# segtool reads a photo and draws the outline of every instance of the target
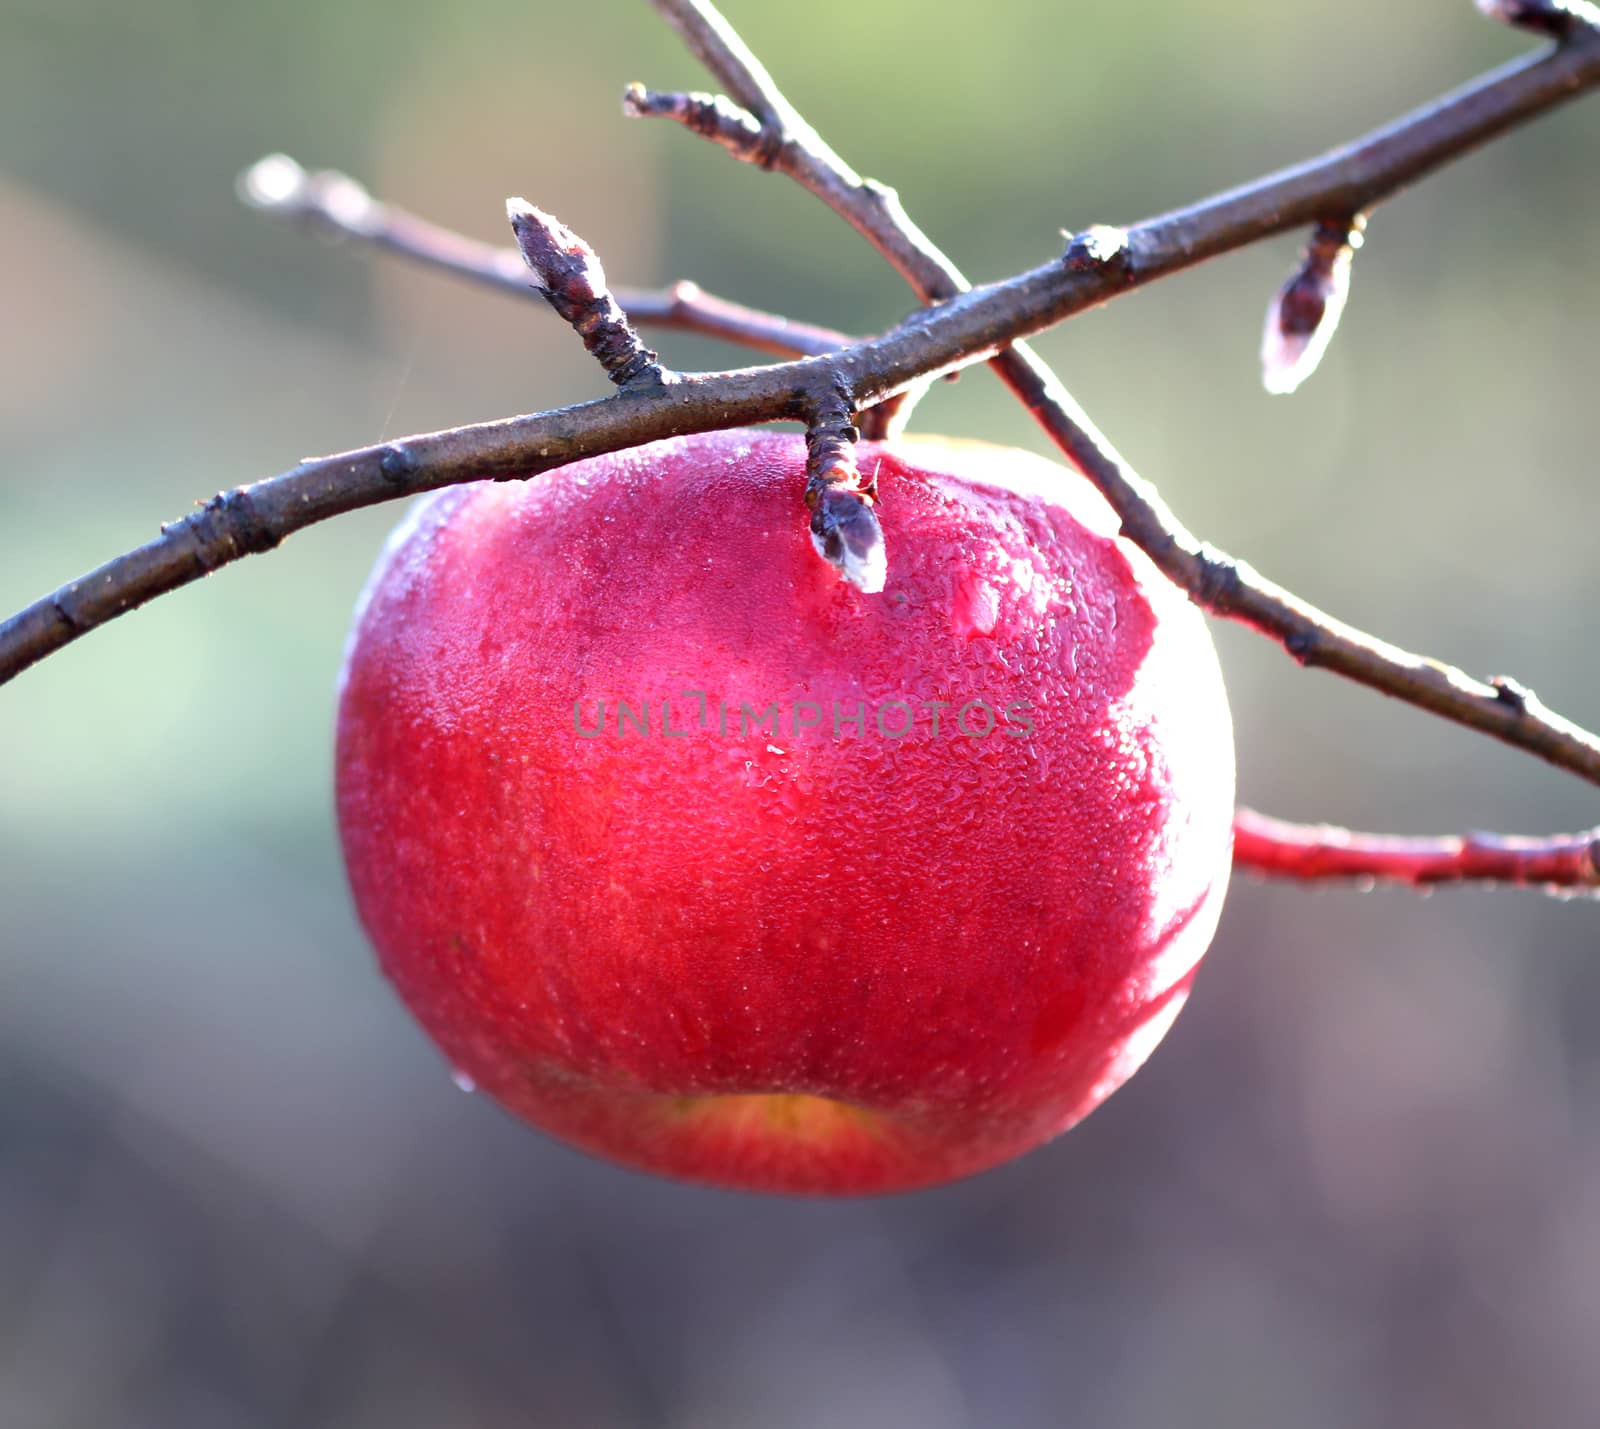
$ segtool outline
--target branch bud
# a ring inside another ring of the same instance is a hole
[[[1269,394],[1290,394],[1316,370],[1335,332],[1347,300],[1354,250],[1362,245],[1365,216],[1359,215],[1348,221],[1321,221],[1314,229],[1298,270],[1277,294],[1268,311],[1261,349],[1263,383]]]
[[[643,382],[659,383],[665,379],[655,352],[645,347],[609,290],[600,260],[590,245],[555,218],[518,197],[507,200],[507,212],[519,249],[539,290],[562,319],[572,326],[615,384],[623,388]]]

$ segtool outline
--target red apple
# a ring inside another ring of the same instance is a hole
[[[1214,927],[1228,880],[1234,771],[1229,713],[1211,640],[1199,614],[1124,540],[1104,502],[1074,473],[1022,452],[930,439],[859,445],[860,469],[878,475],[890,574],[880,595],[847,586],[811,548],[800,437],[747,431],[679,439],[580,463],[530,481],[451,488],[420,501],[392,539],[361,602],[344,672],[338,731],[338,814],[355,901],[387,974],[459,1075],[538,1126],[591,1153],[673,1176],[771,1192],[860,1193],[923,1187],[993,1166],[1044,1142],[1088,1114],[1136,1069],[1174,1021]]]

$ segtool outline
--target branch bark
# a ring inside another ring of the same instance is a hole
[[[1234,823],[1234,868],[1264,877],[1303,881],[1352,881],[1368,885],[1387,883],[1416,887],[1450,884],[1491,884],[1527,887],[1558,894],[1600,896],[1600,828],[1577,834],[1531,838],[1475,833],[1464,836],[1406,837],[1353,832],[1342,827],[1297,825],[1240,807]]]

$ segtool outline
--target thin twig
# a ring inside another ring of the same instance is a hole
[[[1354,832],[1337,827],[1297,825],[1240,807],[1234,821],[1234,868],[1261,876],[1308,881],[1354,881],[1371,885],[1380,882],[1419,887],[1447,884],[1496,884],[1528,887],[1556,893],[1600,896],[1600,828],[1577,834],[1530,838],[1478,833],[1463,836],[1403,837]]]
[[[525,300],[539,298],[517,249],[482,242],[432,223],[396,205],[375,199],[355,179],[334,170],[309,172],[288,156],[277,154],[264,157],[240,176],[238,190],[247,204],[264,212],[294,219],[330,234],[372,246]],[[715,297],[692,282],[681,281],[662,291],[617,287],[611,291],[629,317],[637,325],[692,332],[785,358],[821,355],[852,344],[857,338],[828,328],[797,321]]]
[[[155,540],[54,593],[0,625],[0,682],[122,612],[253,551],[268,549],[297,529],[348,510],[461,481],[530,476],[577,459],[683,433],[806,416],[820,393],[840,383],[862,408],[904,391],[920,379],[953,371],[1124,290],[1272,234],[1304,226],[1324,212],[1355,212],[1459,154],[1600,82],[1600,35],[1586,32],[1544,56],[1515,63],[1355,144],[1216,199],[1135,226],[1109,262],[1056,261],[917,313],[888,333],[826,357],[713,375],[688,376],[668,387],[629,393],[555,412],[459,428],[309,462],[279,477],[220,496]],[[1131,538],[1201,604],[1273,635],[1303,663],[1322,666],[1530,752],[1600,784],[1600,738],[1555,715],[1512,681],[1484,683],[1345,627],[1196,540],[1098,434],[1045,368],[1012,375],[1007,376],[1069,455],[1107,495]]]
[[[743,107],[758,136],[756,146],[738,156],[784,173],[818,197],[879,249],[914,288],[922,289],[937,271],[949,291],[923,297],[926,302],[966,289],[954,265],[910,218],[892,189],[859,175],[813,129],[783,95],[763,65],[714,6],[702,0],[650,0],[738,106]],[[624,107],[630,108],[643,86],[631,86]],[[771,152],[764,158],[762,144]]]
[[[700,0],[651,0],[732,99],[698,94],[662,94],[635,83],[624,92],[623,111],[632,117],[669,117],[720,144],[740,160],[782,173],[813,194],[866,238],[898,271],[924,303],[936,302],[970,289],[957,267],[912,220],[893,189],[860,175],[824,141],[783,94],[759,60],[715,7]],[[875,439],[898,434],[929,385],[923,384],[896,398],[889,412],[865,415],[863,425]]]

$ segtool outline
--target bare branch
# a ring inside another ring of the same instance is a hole
[[[1218,616],[1238,621],[1274,639],[1302,666],[1326,670],[1540,756],[1552,763],[1600,783],[1600,737],[1552,712],[1532,692],[1503,676],[1483,682],[1439,661],[1409,652],[1336,619],[1192,534],[1179,521],[1152,486],[1136,475],[1063,388],[1047,377],[1040,405],[1031,409],[1074,460],[1106,496],[1122,521],[1122,532],[1201,607]]]
[[[783,95],[766,70],[709,0],[650,0],[656,9],[674,26],[717,81],[763,130],[772,155],[763,165],[787,174],[844,218],[883,254],[927,302],[967,289],[956,268],[908,216],[893,190],[859,175],[827,145]],[[639,111],[668,113],[682,122],[682,116],[668,109]],[[740,154],[742,158],[763,162],[753,154]]]
[[[1130,233],[1128,286],[1136,285],[1282,232],[1365,213],[1425,174],[1592,86],[1600,79],[1600,34],[1584,28],[1557,51],[1507,65],[1450,95],[1323,157],[1142,224]],[[924,302],[940,301],[968,289],[964,276],[908,216],[893,190],[857,174],[801,117],[710,0],[650,0],[747,114],[722,101],[719,115],[708,115],[696,104],[710,96],[656,95],[640,86],[630,87],[625,112],[670,117],[713,138],[741,158],[787,174],[848,221],[900,272]],[[1054,378],[1023,344],[1018,358],[1004,354],[993,361],[998,373],[1031,408]],[[1119,285],[1107,283],[1094,301],[1113,295]],[[908,398],[896,420],[903,424],[914,402]],[[1052,436],[1065,426],[1059,415]]]
[[[307,461],[281,475],[216,496],[192,515],[163,526],[160,537],[104,565],[0,624],[0,683],[109,620],[249,554],[270,550],[298,529],[356,509],[465,481],[530,477],[585,456],[622,449],[681,432],[766,420],[788,398],[788,386],[722,379],[701,389],[701,399],[684,420],[678,388],[665,386],[537,415],[457,428]]]
[[[784,358],[822,356],[859,342],[859,338],[839,331],[755,309],[707,293],[691,280],[680,280],[660,294],[619,287],[613,290],[630,318],[636,323],[693,332]]]
[[[609,398],[549,412],[454,428],[308,461],[279,476],[218,495],[190,516],[166,525],[158,538],[105,564],[0,623],[0,683],[115,617],[247,555],[271,549],[298,529],[349,511],[464,481],[527,478],[587,456],[638,446],[660,438],[777,420],[807,420],[823,394],[837,386],[877,403],[928,375],[956,369],[993,351],[1014,319],[1045,326],[1060,295],[1047,283],[1023,281],[1014,291],[986,290],[935,315],[919,313],[887,334],[828,356],[718,374],[680,374],[672,384],[633,388]]]
[[[245,202],[261,211],[295,219],[333,235],[373,246],[525,300],[539,297],[518,250],[484,243],[434,224],[395,205],[374,199],[355,179],[333,170],[309,172],[288,156],[277,154],[265,157],[239,176],[238,190]],[[693,332],[785,358],[821,355],[856,342],[854,336],[733,303],[704,292],[696,283],[681,281],[663,292],[617,287],[611,292],[635,324]]]
[[[651,0],[658,12],[673,26],[692,53],[718,81],[736,103],[752,114],[760,127],[777,132],[778,136],[809,134],[809,126],[780,93],[764,66],[715,7],[692,0]]]
[[[1296,825],[1240,807],[1234,823],[1234,868],[1261,876],[1308,881],[1353,881],[1370,886],[1382,882],[1418,887],[1477,883],[1521,886],[1566,896],[1600,897],[1600,828],[1577,834],[1532,838],[1476,833],[1464,836],[1412,837],[1358,833],[1337,827]]]
[[[632,117],[668,117],[721,145],[740,160],[785,173],[846,220],[900,273],[924,303],[942,300],[970,288],[954,264],[910,218],[894,190],[858,174],[816,132],[787,99],[729,23],[707,0],[650,0],[736,102],[701,94],[663,94],[632,84],[624,95],[624,112]],[[900,433],[928,386],[924,384],[897,398],[888,412],[864,414],[863,425],[876,440]]]
[[[1167,264],[1191,265],[1272,235],[1305,227],[1324,218],[1366,213],[1429,173],[1594,87],[1600,80],[1600,33],[1586,32],[1557,48],[1512,62],[1340,149],[1139,225],[1133,237],[1133,260],[1141,282],[1169,271]]]
[[[664,92],[652,90],[639,83],[630,83],[624,91],[622,106],[624,115],[631,118],[670,118],[692,132],[721,146],[737,160],[765,168],[772,167],[786,141],[780,130],[764,128],[755,116],[723,96],[700,92]]]

